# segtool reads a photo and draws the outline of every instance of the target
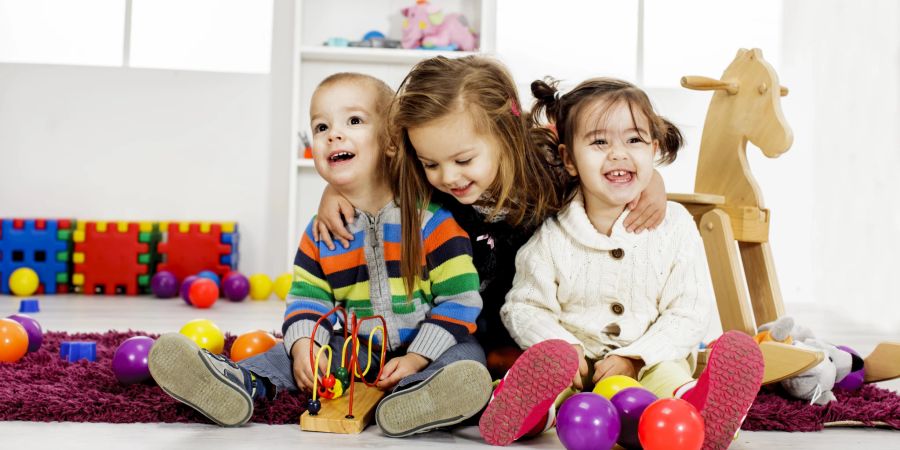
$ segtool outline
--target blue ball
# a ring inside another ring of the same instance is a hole
[[[220,284],[220,280],[217,274],[212,271],[206,270],[205,270],[198,273],[196,277],[209,279],[211,280],[215,283],[217,287],[221,287]]]

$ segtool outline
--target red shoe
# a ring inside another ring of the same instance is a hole
[[[493,397],[480,419],[479,426],[482,435],[488,444],[503,446],[507,445],[529,432],[545,419],[549,410],[560,393],[571,385],[579,365],[578,354],[571,344],[562,340],[548,340],[540,343],[526,350],[516,361],[494,392]]]
[[[707,366],[698,379],[695,386],[680,397],[693,404],[703,417],[705,426],[705,437],[702,450],[725,450],[732,443],[760,388],[764,370],[763,357],[758,345],[750,336],[738,331],[729,331],[721,336],[712,347]]]

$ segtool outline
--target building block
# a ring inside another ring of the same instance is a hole
[[[32,299],[24,299],[20,301],[19,313],[35,313],[40,312],[40,307],[39,300],[31,298]]]
[[[86,359],[92,362],[96,361],[96,342],[92,341],[85,341],[81,342],[77,341],[62,341],[60,347],[60,358],[68,361],[69,362],[75,362],[81,359]]]
[[[72,231],[75,226],[75,221],[70,219],[16,219],[0,219],[0,293],[9,294],[8,278],[13,271],[21,267],[32,268],[37,274],[40,282],[37,294],[52,294],[68,292],[72,244]]]
[[[148,222],[90,222],[79,222],[73,234],[74,248],[72,259],[74,264],[72,282],[77,291],[88,294],[101,294],[110,295],[117,294],[136,295],[149,292],[149,283],[157,258],[154,250],[159,239],[159,234],[156,224]]]
[[[237,224],[232,222],[217,223],[161,222],[160,227],[162,239],[158,246],[160,261],[157,269],[170,271],[180,280],[205,270],[214,271],[220,278],[232,270],[237,270],[239,259],[238,247],[239,235]]]

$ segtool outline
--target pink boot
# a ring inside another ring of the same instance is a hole
[[[570,386],[579,367],[578,354],[570,343],[560,340],[549,340],[540,343],[526,350],[516,361],[495,391],[492,399],[480,419],[479,428],[487,444],[504,446],[521,437],[537,426],[539,422],[546,419],[549,410],[560,393]]]
[[[694,405],[703,417],[705,425],[705,437],[702,450],[723,450],[729,447],[748,412],[760,388],[764,370],[764,361],[758,345],[750,336],[738,331],[729,331],[716,340],[712,347],[707,366],[695,383],[693,387],[685,391],[686,386],[678,390],[684,392],[680,397]]]

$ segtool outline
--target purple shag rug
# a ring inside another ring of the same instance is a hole
[[[143,423],[166,422],[187,422],[212,423],[206,417],[168,396],[152,380],[142,384],[122,385],[114,376],[111,365],[113,356],[119,344],[129,337],[143,335],[155,338],[159,336],[131,330],[125,332],[85,333],[45,332],[42,346],[37,352],[29,353],[16,363],[0,365],[0,421]],[[299,417],[305,409],[306,398],[302,393],[280,392],[275,402],[257,402],[251,421],[270,424],[299,424]],[[60,358],[59,350],[61,341],[96,341],[97,353],[95,362],[81,361],[70,363]],[[226,335],[226,356],[236,336]]]
[[[900,430],[900,396],[896,392],[881,388],[873,384],[868,384],[855,392],[837,388],[833,391],[837,399],[826,405],[811,405],[807,402],[791,398],[784,390],[777,386],[763,388],[758,395],[741,429],[752,431],[782,431],[799,432],[819,431],[828,426],[853,426],[884,427]]]

